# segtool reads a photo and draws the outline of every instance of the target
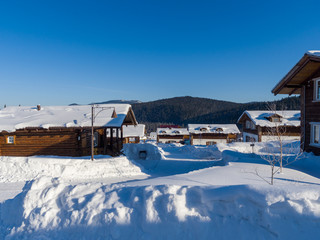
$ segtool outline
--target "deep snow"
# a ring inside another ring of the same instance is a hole
[[[249,143],[232,143],[206,147],[184,146],[177,144],[163,145],[150,144],[126,145],[124,151],[126,156],[115,158],[100,158],[93,162],[86,159],[78,159],[46,157],[14,158],[4,157],[0,159],[1,180],[0,189],[25,183],[22,191],[16,196],[2,195],[0,235],[0,239],[177,239],[181,238],[188,239],[317,239],[320,232],[320,157],[316,157],[311,154],[303,154],[299,160],[286,167],[282,174],[276,174],[274,187],[268,184],[270,168],[258,155],[278,151],[275,143],[256,143],[253,154]],[[289,158],[298,149],[299,143],[288,143],[285,150]],[[147,151],[146,160],[139,159],[139,151]]]

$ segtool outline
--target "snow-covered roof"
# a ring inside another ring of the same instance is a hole
[[[42,106],[38,111],[36,106],[11,106],[0,110],[0,131],[6,131],[11,132],[19,129],[35,127],[36,128],[65,127],[91,127],[91,105],[76,105],[74,106]],[[121,127],[128,112],[131,106],[128,104],[102,104],[100,105],[96,105],[95,112],[94,126],[99,127]],[[112,118],[112,116],[114,109],[117,115],[117,118]]]
[[[240,133],[240,132],[236,124],[188,124],[188,128],[189,132],[195,134],[208,133],[212,133],[231,134],[236,134]]]
[[[143,124],[139,124],[137,125],[124,125],[123,128],[123,137],[139,137],[141,138],[145,136],[145,125]]]
[[[311,50],[306,53],[306,54],[314,56],[320,57],[320,51],[318,50]]]
[[[276,125],[281,126],[294,126],[299,127],[300,125],[300,115],[301,117],[300,111],[296,110],[287,110],[285,111],[245,111],[240,117],[238,121],[239,122],[242,118],[245,114],[246,115],[252,120],[255,125],[263,127],[275,127]],[[274,115],[276,115],[275,114],[280,116],[281,118],[281,122],[271,122],[268,118]]]
[[[157,135],[170,135],[174,136],[179,135],[189,135],[189,133],[187,129],[188,128],[157,128]]]

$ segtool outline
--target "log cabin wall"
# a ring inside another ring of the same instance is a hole
[[[158,135],[157,140],[157,142],[167,143],[168,142],[181,142],[185,140],[185,139],[184,135]]]
[[[229,142],[229,137],[228,139],[229,134],[215,133],[208,133],[196,134],[192,133],[191,136],[191,145],[212,145],[218,143],[225,143]]]
[[[308,152],[312,151],[314,153],[318,155],[320,155],[320,148],[316,147],[310,145],[311,135],[311,127],[310,123],[313,122],[320,122],[320,102],[316,101],[314,101],[314,81],[312,81],[312,79],[320,77],[320,75],[319,70],[318,72],[307,80],[304,86],[305,90],[305,94],[301,95],[301,100],[304,95],[304,97],[301,103],[305,106],[301,110],[302,117],[305,116],[305,118],[301,121],[304,122],[304,150]]]
[[[73,129],[48,130],[40,129],[35,129],[33,130],[19,130],[11,133],[1,132],[0,135],[0,154],[4,156],[21,156],[44,155],[72,156],[81,156],[81,131]],[[7,136],[14,136],[14,143],[7,143]]]
[[[87,156],[91,155],[91,128],[61,128],[57,129],[30,129],[18,130],[14,132],[0,132],[0,156],[22,156],[45,155],[68,156],[76,157],[81,156]],[[105,128],[101,128],[93,130],[98,133],[98,144],[94,149],[94,154],[115,156],[119,155],[123,145],[120,133],[116,134],[112,139],[106,137]],[[8,143],[8,137],[13,136],[14,142],[12,143]],[[115,128],[120,132],[121,128]]]

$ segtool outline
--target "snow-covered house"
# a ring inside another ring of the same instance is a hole
[[[137,125],[135,117],[130,105],[126,104],[102,104],[93,106],[89,105],[63,106],[47,106],[27,107],[23,106],[15,107],[6,107],[0,111],[0,155],[11,156],[50,155],[73,156],[85,156],[91,154],[91,147],[92,115],[94,116],[93,120],[94,140],[94,154],[102,154],[117,155],[120,151],[122,147],[123,137],[122,125]]]
[[[157,132],[150,132],[149,137],[148,135],[148,140],[156,141],[157,139]]]
[[[188,124],[188,128],[190,135],[190,139],[191,145],[213,145],[217,143],[227,143],[235,141],[237,139],[237,135],[241,133],[236,125],[237,124]]]
[[[263,142],[268,141],[277,140],[277,136],[274,136],[276,127],[285,127],[285,131],[283,131],[282,136],[282,140],[300,140],[300,111],[244,111],[238,120],[238,123],[242,124],[242,136],[244,142]]]
[[[188,128],[157,128],[157,142],[162,143],[177,143],[184,142],[188,140],[189,140],[189,133],[187,129]]]
[[[123,143],[138,143],[142,140],[146,140],[145,131],[145,125],[143,124],[140,124],[136,125],[127,125],[123,126]]]
[[[290,95],[295,94],[300,94],[300,98],[301,106],[300,104],[301,116],[301,142],[304,151],[311,152],[320,156],[320,51],[308,51],[299,61],[272,90],[273,95],[282,94],[286,94]]]

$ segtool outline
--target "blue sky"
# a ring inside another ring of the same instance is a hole
[[[293,66],[307,50],[320,49],[320,24],[317,11],[320,7],[320,1],[221,1],[174,1],[170,0],[149,1],[13,1],[0,1],[0,81],[1,85],[0,105],[36,105],[66,105],[72,103],[87,103],[118,99],[132,99],[146,101],[185,95],[241,102],[260,101],[279,99],[271,95],[271,89]]]

